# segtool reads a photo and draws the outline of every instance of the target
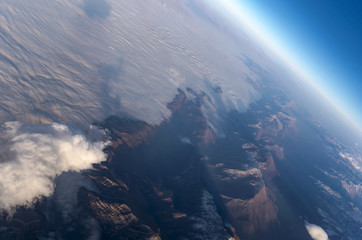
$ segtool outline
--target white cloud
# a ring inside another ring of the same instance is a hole
[[[97,163],[105,160],[106,156],[102,149],[106,146],[106,142],[94,139],[91,141],[80,131],[74,131],[64,125],[59,124],[37,125],[28,125],[17,122],[6,122],[1,132],[1,137],[6,146],[1,149],[2,150],[0,165],[0,209],[10,212],[14,211],[17,206],[30,206],[37,200],[42,197],[47,197],[52,195],[54,190],[54,181],[61,173],[69,171],[78,171],[91,168],[93,163]],[[90,127],[87,132],[98,131]]]
[[[192,144],[191,140],[190,139],[186,137],[182,137],[181,139],[180,137],[180,141],[184,144]]]
[[[312,224],[306,221],[305,225],[307,230],[311,237],[315,240],[328,240],[328,236],[326,232],[319,226],[314,224]]]

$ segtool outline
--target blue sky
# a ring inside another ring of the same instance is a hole
[[[282,56],[286,60],[293,63],[295,68],[301,72],[328,98],[362,129],[362,1],[358,0],[274,0],[219,0],[219,2],[229,2],[234,8],[228,10],[240,12],[241,21],[247,21],[249,25],[257,31],[258,35],[263,37],[265,42]]]

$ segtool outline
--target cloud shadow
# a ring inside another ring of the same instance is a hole
[[[110,14],[112,8],[111,7],[106,1],[107,0],[84,0],[84,5],[83,9],[88,17],[92,18],[93,19],[98,18],[103,19],[107,18]]]

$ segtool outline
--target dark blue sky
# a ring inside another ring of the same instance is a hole
[[[307,70],[309,76],[313,75],[313,79],[322,91],[350,117],[362,128],[362,1],[352,0],[273,0],[234,0],[239,6],[241,14],[246,13],[252,17],[252,21],[258,21],[257,27],[262,27],[259,33],[266,33],[266,40],[271,36],[273,44],[279,44],[278,49],[281,49],[297,60],[301,71]]]

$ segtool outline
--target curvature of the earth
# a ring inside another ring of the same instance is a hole
[[[188,1],[136,0],[35,1],[16,0],[0,4],[0,117],[1,127],[0,168],[0,206],[2,213],[0,224],[0,239],[318,239],[362,239],[362,209],[361,140],[357,133],[330,104],[278,62],[252,38],[222,17],[205,1]]]

